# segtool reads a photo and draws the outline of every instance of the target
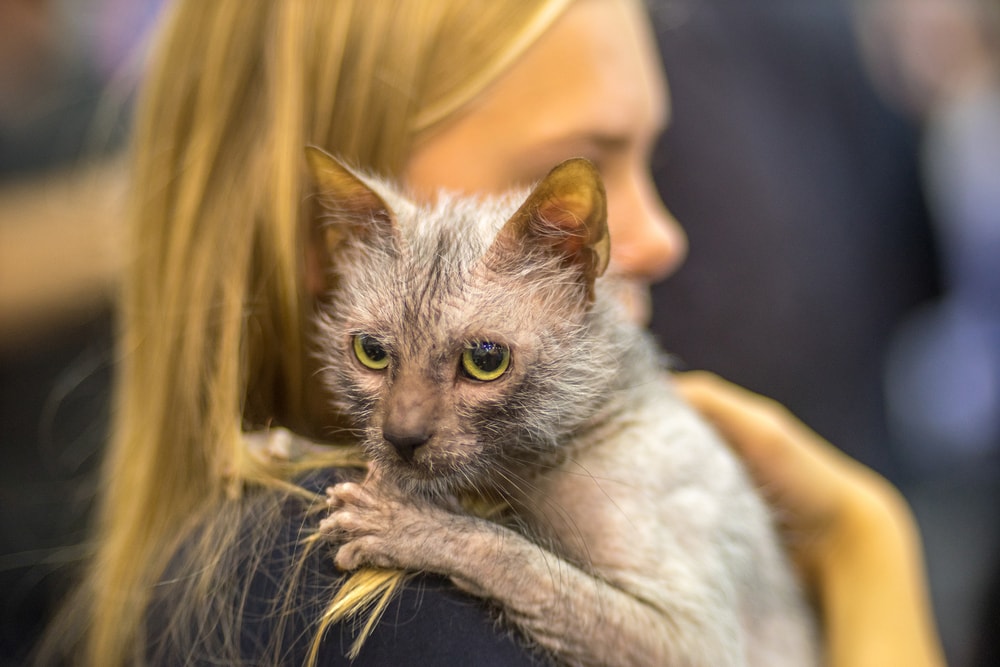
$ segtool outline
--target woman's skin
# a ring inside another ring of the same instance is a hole
[[[468,192],[502,192],[514,186],[528,186],[543,177],[555,164],[570,157],[585,156],[598,166],[607,190],[612,251],[609,271],[625,278],[634,286],[627,296],[637,321],[648,321],[648,285],[674,271],[686,254],[686,236],[659,198],[650,173],[649,158],[669,116],[667,89],[650,26],[640,3],[627,0],[581,0],[575,3],[508,71],[477,98],[466,112],[417,142],[403,176],[412,190],[430,196],[440,188]]]
[[[469,192],[498,192],[537,181],[557,162],[577,155],[589,158],[599,167],[607,189],[612,248],[611,270],[632,286],[623,296],[637,321],[646,323],[649,312],[648,285],[674,271],[686,254],[686,237],[659,197],[650,178],[649,157],[669,118],[668,90],[648,21],[638,0],[579,0],[504,74],[455,119],[421,137],[403,175],[410,189],[427,198],[441,188]],[[878,475],[842,454],[776,404],[709,375],[695,373],[677,378],[681,391],[717,427],[739,453],[783,521],[791,552],[822,613],[829,661],[833,667],[900,665],[919,667],[944,664],[929,610],[918,539],[910,511],[896,490]]]

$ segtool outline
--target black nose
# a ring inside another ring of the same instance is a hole
[[[394,433],[384,429],[383,435],[386,441],[390,443],[396,450],[402,459],[408,463],[412,462],[415,454],[416,449],[423,445],[430,439],[430,435],[425,433]]]

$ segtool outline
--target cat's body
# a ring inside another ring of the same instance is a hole
[[[603,188],[589,164],[574,160],[559,167],[527,198],[479,202],[443,199],[433,206],[418,208],[381,181],[363,181],[316,151],[310,155],[332,220],[324,233],[336,285],[323,322],[326,370],[347,414],[356,414],[374,470],[366,485],[345,484],[331,490],[332,513],[323,526],[342,541],[336,562],[347,570],[366,565],[436,572],[451,577],[459,587],[495,602],[508,620],[563,662],[585,665],[807,666],[818,664],[811,619],[777,540],[767,512],[735,458],[706,425],[673,394],[651,341],[617,308],[612,285],[597,278],[608,263]],[[511,528],[455,510],[448,499],[473,496],[501,501],[507,509],[499,518]]]

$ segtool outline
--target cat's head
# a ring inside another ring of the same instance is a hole
[[[613,351],[596,339],[588,318],[595,296],[595,281],[607,267],[609,248],[604,189],[596,169],[583,158],[558,164],[531,192],[486,200],[441,196],[434,205],[418,206],[389,184],[352,171],[316,148],[306,152],[318,187],[322,222],[315,233],[313,251],[324,263],[320,351],[325,373],[341,410],[355,418],[369,455],[411,488],[434,492],[507,487],[526,469],[557,462],[561,440],[584,418],[613,371]]]

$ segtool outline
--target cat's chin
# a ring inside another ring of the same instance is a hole
[[[395,457],[380,457],[378,465],[391,475],[395,482],[404,492],[430,497],[452,497],[476,490],[477,484],[474,476],[469,474],[469,470],[457,469],[452,466],[435,465],[431,462],[418,460],[407,462]]]

